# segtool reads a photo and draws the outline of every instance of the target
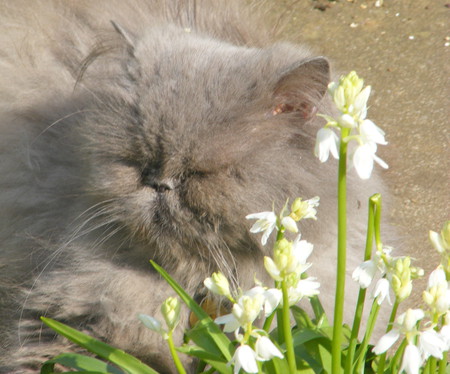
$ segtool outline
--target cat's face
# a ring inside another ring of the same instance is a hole
[[[308,187],[302,191],[302,179],[308,178],[313,148],[311,120],[328,83],[328,63],[322,58],[306,59],[304,54],[285,44],[265,50],[248,49],[197,37],[179,30],[151,33],[142,39],[124,41],[127,49],[116,56],[123,70],[115,85],[91,87],[96,94],[98,109],[88,116],[87,149],[90,159],[90,189],[97,195],[101,219],[114,222],[126,230],[135,241],[147,246],[152,256],[169,256],[177,250],[207,258],[213,257],[212,248],[226,248],[234,252],[256,250],[259,242],[247,234],[250,223],[244,219],[247,214],[271,209],[273,202],[278,209],[289,198],[294,198],[302,192],[309,193]]]

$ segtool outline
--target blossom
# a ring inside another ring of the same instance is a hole
[[[393,259],[390,255],[392,249],[389,247],[383,247],[381,250],[377,250],[374,255],[372,259],[365,261],[354,270],[352,274],[352,279],[359,283],[360,287],[364,289],[370,285],[378,271],[382,277],[386,272],[387,266],[392,263]]]
[[[339,158],[339,154],[338,150],[339,146],[339,138],[334,131],[326,127],[319,130],[317,134],[314,152],[315,156],[319,158],[322,163],[328,161],[330,152],[334,158],[337,159]]]
[[[277,228],[277,217],[275,213],[271,211],[269,212],[264,212],[251,214],[246,216],[246,219],[257,219],[256,223],[251,227],[250,232],[255,233],[264,232],[261,241],[262,245],[266,245],[268,239],[273,230]]]
[[[233,373],[235,374],[239,373],[241,367],[245,372],[250,373],[258,373],[258,368],[256,360],[256,354],[250,346],[243,344],[238,347],[235,352],[229,364],[234,364],[234,369]]]
[[[446,275],[441,265],[430,274],[428,282],[427,289],[423,293],[423,299],[427,305],[430,305],[432,315],[431,319],[436,321],[439,317],[447,312],[450,308],[450,290],[449,283],[446,279]]]
[[[320,284],[315,277],[309,277],[304,279],[300,279],[295,286],[288,287],[288,301],[290,306],[295,304],[299,302],[302,298],[306,297],[310,297],[320,294],[319,290]]]
[[[428,329],[420,333],[418,341],[418,347],[422,355],[423,359],[427,359],[432,356],[438,359],[443,359],[443,353],[447,350],[447,346],[446,342],[442,336],[436,331],[432,329]]]
[[[406,312],[398,316],[396,322],[396,327],[381,337],[380,339],[373,349],[373,352],[378,355],[385,352],[397,341],[401,334],[405,335],[408,341],[412,340],[418,333],[416,325],[424,316],[423,310],[419,309],[408,309]]]
[[[419,349],[413,344],[408,344],[405,348],[404,354],[403,355],[402,364],[400,368],[399,372],[405,371],[408,374],[419,374],[419,370],[423,362]]]
[[[282,218],[281,223],[284,228],[291,232],[297,233],[298,232],[298,228],[296,223],[294,219],[293,218],[289,216],[286,216]]]
[[[364,180],[369,179],[372,173],[374,161],[378,163],[382,167],[386,169],[389,168],[387,164],[375,154],[377,150],[377,145],[373,142],[367,142],[358,146],[354,152],[352,156],[353,165],[358,174],[359,177]]]
[[[303,219],[312,219],[316,220],[318,218],[316,217],[317,211],[315,208],[319,205],[320,197],[316,196],[312,198],[304,201],[300,198],[295,199],[291,207],[291,211],[290,216],[296,221]]]
[[[441,257],[441,264],[445,272],[447,280],[450,280],[450,220],[444,224],[443,228],[440,233],[435,232],[430,230],[429,236],[433,246],[440,253]]]
[[[367,86],[363,88],[364,84],[363,80],[353,71],[346,76],[342,76],[337,83],[333,82],[329,84],[328,90],[336,106],[340,113],[334,118],[330,116],[318,114],[327,120],[325,127],[319,130],[317,134],[314,152],[321,162],[327,161],[330,151],[335,158],[339,158],[338,149],[340,141],[347,143],[353,140],[359,144],[351,155],[352,163],[357,173],[361,179],[370,179],[375,161],[383,168],[388,168],[388,165],[376,155],[377,148],[377,144],[387,145],[384,131],[367,118],[367,103],[371,91],[371,87]],[[341,140],[331,128],[336,128],[341,131],[341,137],[345,132],[345,137]]]
[[[255,345],[255,349],[258,361],[266,361],[270,360],[275,357],[282,358],[284,357],[280,351],[272,342],[267,336],[261,336],[257,338]]]
[[[264,264],[267,271],[273,279],[279,281],[291,274],[296,274],[298,277],[312,265],[306,262],[313,249],[313,245],[305,240],[300,240],[301,235],[298,235],[293,243],[284,238],[275,243],[274,252],[274,257],[273,259],[267,256],[264,259]]]
[[[242,325],[245,329],[248,324],[252,324],[262,311],[266,300],[264,296],[261,292],[252,292],[251,291],[241,296],[233,306],[232,309],[232,313],[216,318],[215,321],[218,324],[224,324],[224,332],[236,332]]]
[[[386,278],[383,278],[379,279],[374,289],[372,294],[373,298],[377,298],[377,301],[378,305],[381,305],[383,301],[387,298],[389,304],[391,305],[392,303],[389,296],[390,286],[389,282]]]
[[[226,277],[220,272],[215,272],[217,273],[213,273],[211,277],[206,278],[204,281],[204,285],[212,292],[219,295],[225,296],[230,299],[231,299],[231,294],[229,286],[229,283]]]

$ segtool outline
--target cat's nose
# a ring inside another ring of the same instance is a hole
[[[173,190],[174,189],[174,185],[172,181],[170,180],[165,180],[163,181],[153,181],[150,185],[156,192],[161,193],[162,193]]]

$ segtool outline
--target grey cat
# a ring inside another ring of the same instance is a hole
[[[319,120],[314,113],[326,111],[325,92],[330,79],[329,62],[300,46],[277,42],[262,14],[254,6],[244,7],[243,2],[187,1],[2,1],[0,5],[0,304],[0,373],[36,373],[41,362],[62,352],[78,350],[46,328],[38,318],[43,315],[57,319],[139,357],[163,373],[173,370],[163,340],[138,322],[138,312],[157,316],[161,302],[173,292],[150,267],[149,258],[158,262],[199,301],[207,294],[202,280],[219,269],[243,288],[252,286],[255,275],[263,280],[262,259],[271,246],[261,247],[260,236],[251,234],[245,215],[275,208],[278,212],[288,198],[321,196],[318,221],[301,224],[302,237],[315,244],[314,271],[320,275],[322,300],[327,307],[334,305],[336,163],[321,164],[312,154]],[[352,178],[349,184],[350,236],[354,238],[350,258],[354,265],[362,256],[365,213],[363,208],[370,193],[381,190],[381,182],[371,183],[373,190]],[[186,326],[189,312],[184,310],[181,324]]]

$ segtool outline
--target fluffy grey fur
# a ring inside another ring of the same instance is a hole
[[[161,371],[170,372],[172,367],[163,341],[139,323],[137,313],[157,315],[160,303],[174,292],[150,269],[149,258],[163,266],[199,301],[206,293],[201,281],[213,271],[221,270],[242,287],[251,287],[255,273],[261,275],[262,258],[271,248],[261,248],[260,236],[250,234],[246,214],[281,208],[288,198],[321,196],[318,222],[301,223],[302,237],[315,244],[314,271],[320,275],[324,304],[333,305],[336,177],[336,163],[321,164],[313,155],[317,109],[324,112],[323,98],[329,79],[328,61],[313,56],[303,47],[275,42],[259,21],[255,8],[240,8],[240,2],[128,0],[94,1],[1,1],[0,6],[0,311],[0,373],[37,372],[41,362],[61,352],[76,349],[41,325],[39,315],[56,318],[133,354]],[[351,233],[356,239],[352,249],[361,257],[363,245],[363,231],[366,200],[372,191],[357,181],[350,182]],[[189,314],[184,311],[183,326]]]

